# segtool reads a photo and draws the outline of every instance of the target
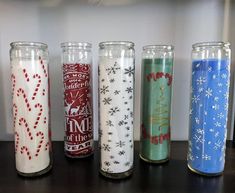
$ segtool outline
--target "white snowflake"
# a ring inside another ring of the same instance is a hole
[[[221,77],[221,78],[226,79],[227,77],[227,75],[226,74],[222,74]]]
[[[217,113],[217,117],[220,119],[224,118],[224,114],[223,113],[219,113],[218,115]]]
[[[226,110],[227,112],[228,108],[228,104],[225,104],[224,106],[224,110]]]
[[[211,156],[210,156],[206,154],[204,154],[203,156],[202,154],[202,159],[203,159],[207,161],[207,160],[211,160]]]
[[[208,68],[208,72],[211,72],[212,71],[212,67],[210,65]]]
[[[205,141],[202,137],[202,135],[197,135],[195,134],[193,138],[195,139],[196,143],[198,142],[199,143],[203,143]]]
[[[194,159],[191,153],[188,154],[188,159],[192,161],[194,161]]]
[[[218,83],[218,87],[222,87],[224,85],[222,83]]]
[[[217,127],[221,127],[221,122],[220,124],[217,120],[217,123],[216,121],[214,125]]]
[[[228,99],[229,97],[229,92],[226,92],[224,95],[225,99]]]
[[[198,85],[201,85],[206,82],[206,79],[204,77],[200,77],[196,80]]]
[[[195,117],[195,120],[196,124],[199,124],[200,122],[198,117]]]
[[[210,132],[214,132],[214,129],[209,129]]]
[[[220,97],[214,97],[214,101],[218,102],[219,98]]]
[[[213,149],[214,148],[216,150],[218,150],[222,145],[222,143],[219,139],[214,145]]]
[[[215,79],[216,79],[216,75],[213,75],[212,78]]]
[[[215,110],[218,110],[219,109],[219,105],[217,104],[216,104],[211,107]]]
[[[204,130],[199,128],[196,130],[198,134],[202,134],[203,135],[204,134]]]
[[[217,137],[219,136],[219,132],[217,131],[214,136]]]
[[[208,88],[205,92],[206,93],[205,96],[209,98],[211,95],[212,97],[212,89]]]
[[[197,104],[197,103],[200,99],[199,100],[199,96],[194,95],[192,98],[192,102]]]
[[[203,92],[203,90],[204,90],[201,86],[198,90],[199,93]]]

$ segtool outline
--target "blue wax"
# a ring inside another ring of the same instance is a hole
[[[207,59],[209,60],[196,60],[192,62],[192,76],[190,120],[189,150],[188,157],[188,163],[190,167],[202,173],[209,174],[214,174],[222,172],[224,168],[225,158],[225,146],[226,140],[228,104],[229,86],[229,66],[230,64],[228,60]]]

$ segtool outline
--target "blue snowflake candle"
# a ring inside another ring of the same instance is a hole
[[[200,43],[193,45],[192,60],[192,71],[191,94],[190,125],[189,145],[188,156],[188,165],[191,170],[199,174],[212,175],[217,175],[223,172],[224,168],[227,125],[228,104],[229,90],[230,64],[230,51],[228,43],[216,42],[212,42],[210,43]]]

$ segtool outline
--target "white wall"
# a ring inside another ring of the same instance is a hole
[[[97,110],[97,65],[98,43],[102,41],[111,40],[126,40],[133,41],[136,45],[136,68],[135,139],[139,139],[139,129],[140,73],[140,55],[142,50],[142,46],[149,44],[171,44],[175,45],[175,65],[172,122],[172,138],[176,140],[187,139],[188,133],[188,115],[189,93],[190,71],[190,59],[191,45],[196,42],[204,41],[221,40],[223,35],[223,20],[224,8],[223,1],[219,0],[179,0],[175,1],[167,0],[146,0],[122,0],[118,1],[112,0],[90,0],[87,1],[57,0],[46,1],[13,0],[8,1],[0,0],[0,107],[0,140],[13,140],[12,129],[10,78],[9,51],[9,42],[22,40],[46,42],[49,46],[50,56],[51,103],[51,118],[52,122],[51,127],[54,140],[63,140],[63,121],[62,84],[60,58],[60,42],[73,40],[74,41],[87,41],[93,44],[93,50],[94,62],[93,66],[94,80],[94,89],[95,135],[97,140],[98,119]]]

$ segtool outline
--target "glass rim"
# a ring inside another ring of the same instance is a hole
[[[101,42],[99,43],[99,47],[110,46],[117,46],[120,45],[118,46],[123,45],[129,47],[134,47],[135,44],[133,42],[129,41],[104,41],[106,42]]]
[[[63,42],[60,44],[61,48],[68,47],[86,47],[91,48],[92,46],[92,44],[87,42],[81,42],[71,41],[69,42]]]
[[[150,49],[162,50],[163,49],[170,50],[174,50],[174,46],[172,45],[167,45],[164,44],[160,45],[149,45],[143,46],[143,50]]]
[[[193,44],[192,47],[193,49],[197,48],[206,47],[229,47],[230,45],[230,43],[229,42],[217,41],[213,41],[209,42],[201,42]]]
[[[35,47],[48,48],[48,45],[44,43],[40,42],[36,42],[24,41],[14,41],[16,42],[11,42],[10,45],[12,47],[24,47],[28,46]]]

